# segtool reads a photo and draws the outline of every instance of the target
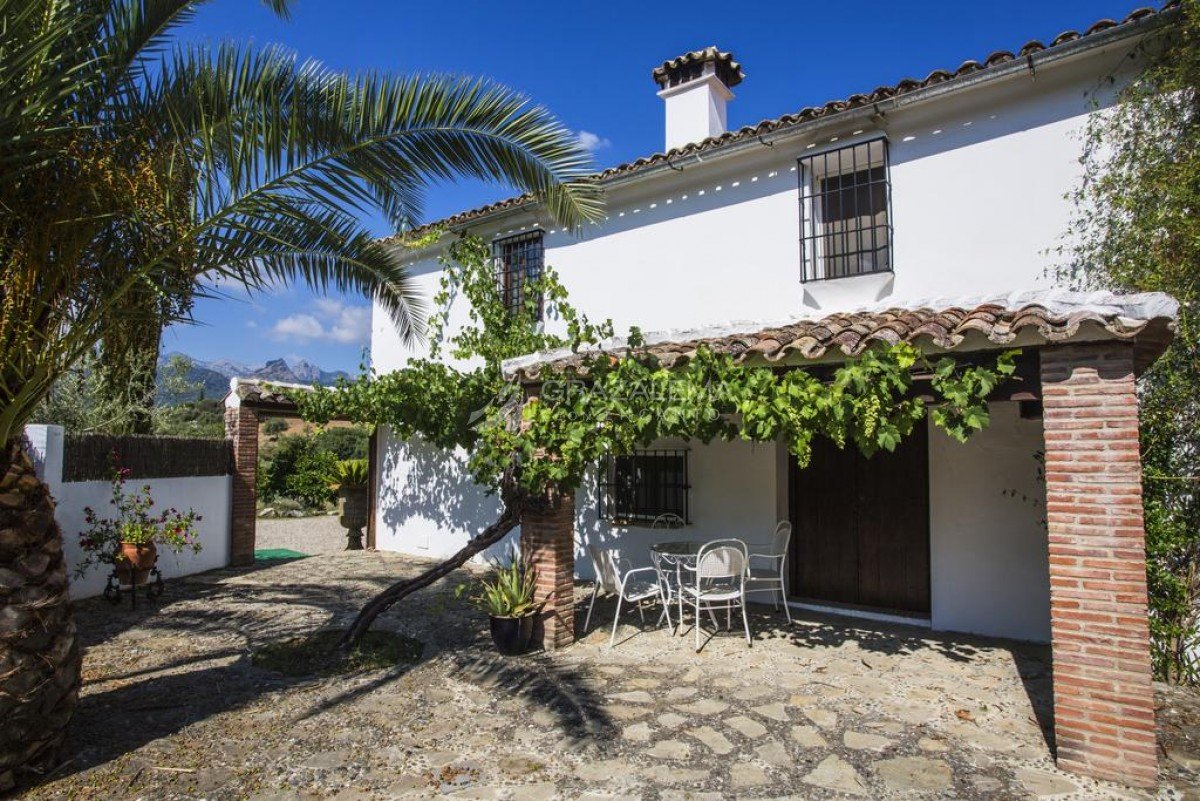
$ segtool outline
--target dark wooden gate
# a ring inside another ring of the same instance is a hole
[[[924,421],[893,453],[880,452],[868,460],[850,443],[843,451],[824,438],[814,440],[811,464],[802,471],[792,458],[789,469],[790,508],[794,531],[791,553],[790,593],[795,597],[925,614],[930,610],[928,437]]]

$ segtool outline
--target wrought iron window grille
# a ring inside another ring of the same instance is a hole
[[[535,304],[539,321],[543,319],[544,309],[541,293],[533,293],[528,284],[541,278],[544,266],[544,233],[541,229],[495,240],[492,244],[497,286],[507,310],[517,312],[526,308],[527,304]]]
[[[802,280],[809,281],[846,277],[892,271],[892,234],[891,191],[888,143],[885,138],[878,138],[803,157],[798,160]]]
[[[632,525],[649,525],[661,514],[675,514],[690,524],[689,502],[688,453],[686,449],[635,450],[632,454],[607,457],[600,466],[598,488],[598,503],[601,519],[616,523]]]

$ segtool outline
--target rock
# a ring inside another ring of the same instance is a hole
[[[1069,793],[1077,792],[1079,788],[1075,783],[1057,774],[1031,768],[1020,768],[1015,773],[1016,780],[1030,793],[1037,798],[1042,798]]]
[[[789,720],[784,703],[774,703],[755,707],[750,710],[764,717],[781,722],[788,722]]]
[[[670,729],[676,728],[686,722],[687,718],[672,712],[668,712],[659,716],[656,721],[659,726]]]
[[[655,743],[646,753],[650,756],[663,759],[680,760],[689,758],[691,752],[690,747],[682,741],[670,739],[672,740],[662,740]]]
[[[713,792],[702,792],[666,791],[660,794],[661,801],[722,801],[725,797],[721,793]]]
[[[744,716],[735,716],[725,720],[726,725],[748,738],[758,738],[767,734],[767,728],[756,721]]]
[[[900,757],[881,760],[874,765],[875,772],[889,788],[903,792],[939,792],[951,789],[953,785],[953,774],[949,765],[941,760],[918,757]]]
[[[666,693],[666,700],[670,702],[682,701],[692,697],[698,693],[698,689],[694,687],[674,687]]]
[[[723,735],[708,725],[687,732],[689,735],[697,739],[715,753],[719,755],[724,755],[730,753],[734,747],[732,743]]]
[[[802,746],[807,748],[820,747],[825,747],[827,744],[826,740],[819,734],[815,728],[811,726],[798,725],[791,728],[791,738]]]
[[[689,769],[672,766],[656,765],[640,770],[641,775],[653,783],[659,785],[672,785],[698,783],[708,778],[709,773],[703,770]],[[666,798],[666,793],[661,797]]]
[[[630,763],[619,759],[586,761],[575,768],[575,775],[581,780],[591,782],[618,782],[623,777],[632,776],[635,769]]]
[[[724,702],[712,699],[702,699],[689,704],[683,705],[677,707],[682,711],[698,715],[713,715],[718,714],[726,710],[729,705]]]
[[[645,690],[633,690],[635,691],[624,692],[615,694],[608,696],[612,700],[630,703],[653,703],[653,698]]]
[[[836,713],[824,709],[816,708],[803,710],[806,717],[816,725],[821,728],[832,728],[836,726],[838,717]]]
[[[344,766],[351,760],[351,753],[346,750],[334,750],[314,754],[309,757],[302,763],[302,767],[313,769],[331,769]],[[456,754],[452,758],[457,758]]]
[[[1200,756],[1174,748],[1170,748],[1166,750],[1166,755],[1169,760],[1179,766],[1195,772],[1200,772]]]
[[[770,740],[765,743],[755,748],[755,753],[767,764],[782,768],[787,768],[792,766],[794,761],[782,744],[775,740]]]
[[[508,755],[500,758],[497,762],[497,766],[505,775],[515,778],[523,778],[544,769],[546,765],[541,761],[532,757],[513,755]]]
[[[871,750],[880,751],[892,744],[891,740],[882,736],[854,731],[846,731],[844,735],[843,741],[846,747],[857,750]]]
[[[649,707],[635,707],[618,705],[606,708],[605,712],[611,717],[618,720],[630,720],[649,715],[653,710]]]
[[[823,760],[816,768],[802,779],[805,783],[824,788],[852,795],[864,795],[867,791],[867,786],[861,777],[850,764],[835,755],[831,755]]]
[[[649,742],[652,736],[652,730],[647,723],[643,722],[631,726],[625,727],[622,731],[622,737],[633,742]]]
[[[743,788],[757,786],[767,783],[768,777],[761,767],[750,763],[740,762],[733,765],[730,770],[730,782],[734,788]]]
[[[944,740],[927,737],[923,737],[918,740],[917,745],[921,750],[929,752],[944,752],[949,750],[949,746]]]

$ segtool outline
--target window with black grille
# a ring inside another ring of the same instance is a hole
[[[890,209],[890,184],[887,140],[877,139],[801,158],[799,162],[802,279],[806,281],[854,276],[891,270],[892,231]]]
[[[493,254],[496,264],[497,284],[506,308],[512,312],[531,308],[535,310],[537,319],[542,319],[542,296],[530,289],[529,284],[541,277],[544,261],[544,243],[542,231],[534,231],[493,241]]]
[[[609,457],[601,465],[599,480],[599,505],[601,518],[612,522],[634,524],[651,524],[658,515],[669,513],[677,515],[686,522],[690,522],[688,498],[689,489],[687,451],[682,449],[640,450],[627,455]]]

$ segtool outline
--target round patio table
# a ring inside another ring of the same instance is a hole
[[[660,571],[665,585],[663,589],[667,596],[666,600],[667,604],[674,602],[678,604],[680,626],[682,630],[683,600],[681,589],[683,581],[682,569],[685,564],[694,569],[695,561],[700,549],[705,543],[692,541],[666,541],[652,544],[650,549],[656,561],[664,568],[674,567],[674,582],[670,581],[670,573],[665,568]]]

